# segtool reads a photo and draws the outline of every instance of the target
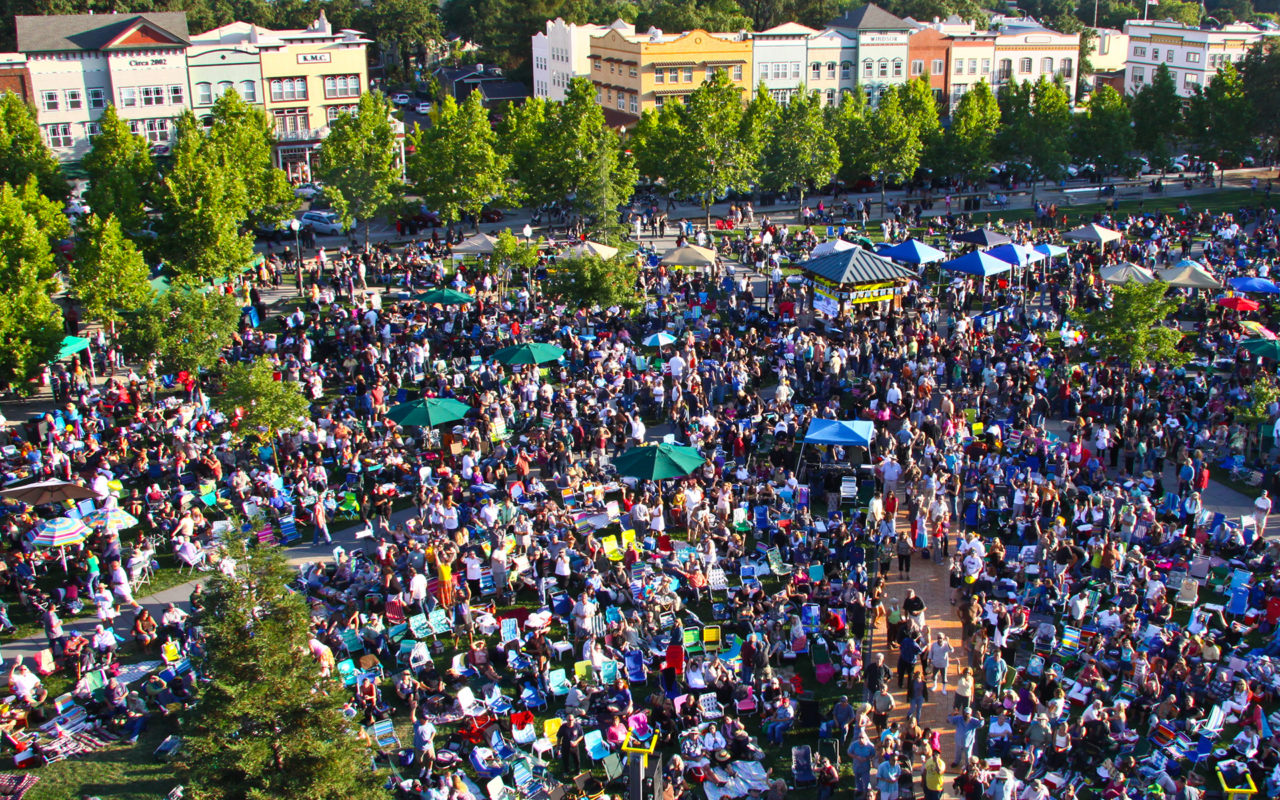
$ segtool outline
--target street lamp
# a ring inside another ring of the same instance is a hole
[[[293,218],[289,221],[288,226],[293,232],[295,236],[295,278],[297,290],[300,297],[303,295],[303,264],[302,251],[300,241],[300,235],[301,223],[297,218]]]

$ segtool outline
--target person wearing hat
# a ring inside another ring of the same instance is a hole
[[[939,751],[933,749],[924,760],[922,781],[924,800],[941,800],[945,781],[946,769],[945,761]]]

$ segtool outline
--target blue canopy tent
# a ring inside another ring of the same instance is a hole
[[[874,423],[867,420],[839,420],[813,419],[803,438],[796,467],[798,471],[803,460],[804,445],[811,444],[849,446],[870,448],[874,437]]]
[[[1068,253],[1068,249],[1061,246],[1048,243],[1036,244],[1032,249],[1050,258],[1053,258]]]
[[[1243,292],[1266,293],[1280,293],[1280,287],[1271,281],[1260,277],[1245,276],[1233,278],[1228,281],[1233,290]]]
[[[914,264],[928,264],[945,259],[946,255],[943,251],[923,243],[913,238],[910,238],[902,242],[894,245],[882,245],[877,251],[879,255],[897,261]]]
[[[1009,263],[1001,260],[983,251],[975,251],[942,264],[941,268],[984,278],[1010,271],[1012,267]]]
[[[1046,258],[1047,256],[1032,249],[1016,243],[1007,243],[991,249],[985,252],[991,256],[1014,266],[1023,267]]]

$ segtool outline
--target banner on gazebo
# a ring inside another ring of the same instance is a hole
[[[824,314],[833,318],[839,316],[839,301],[835,295],[822,289],[815,288],[813,306],[816,313]]]

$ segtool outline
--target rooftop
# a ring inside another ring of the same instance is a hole
[[[856,30],[877,31],[908,31],[912,29],[908,23],[876,5],[870,3],[865,5],[845,12],[845,14],[829,23],[830,27]]]
[[[140,14],[100,14],[15,16],[17,48],[22,52],[59,52],[110,49],[124,47],[162,47],[166,46],[183,47],[189,43],[188,26],[185,12],[159,12]]]

